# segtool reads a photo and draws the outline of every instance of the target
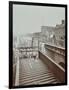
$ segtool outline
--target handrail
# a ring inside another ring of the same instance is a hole
[[[44,52],[38,51],[40,52],[46,56],[49,60],[57,66],[62,70],[65,72],[65,69],[58,64],[48,56],[43,53]]]
[[[65,48],[56,46],[57,45],[53,45],[46,43],[45,44],[49,46],[50,46],[63,50],[65,50]]]
[[[47,46],[47,49],[60,55],[65,56],[65,54],[63,54],[55,50],[51,49],[50,50]]]
[[[65,69],[63,68],[55,62],[49,57],[43,53],[44,52],[39,51],[39,57],[42,61],[46,63],[46,64],[56,77],[56,78],[60,80],[60,82],[63,82],[64,84],[65,80]]]

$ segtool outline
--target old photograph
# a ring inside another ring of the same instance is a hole
[[[13,32],[13,52],[12,65],[12,69],[13,73],[12,76],[13,82],[12,82],[14,87],[19,86],[27,86],[48,85],[65,84],[65,73],[66,69],[65,58],[65,29],[66,31],[65,26],[65,7],[49,6],[30,5],[22,4],[24,5],[17,4],[13,4],[13,24],[13,28],[12,26]]]

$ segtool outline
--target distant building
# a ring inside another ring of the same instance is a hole
[[[16,48],[17,38],[16,36],[13,36],[13,48]]]
[[[55,34],[57,42],[58,42],[57,45],[59,45],[63,47],[65,47],[65,21],[63,19],[62,22],[60,25],[56,25],[55,30]]]
[[[65,47],[65,22],[66,21],[62,20],[62,23],[58,25],[56,25],[56,27],[47,26],[43,26],[41,27],[41,31],[42,37],[41,37],[43,42],[46,43],[50,44],[54,44],[58,46]]]
[[[54,38],[52,42],[52,38],[53,38],[55,34],[54,29],[54,27],[47,26],[43,26],[41,27],[42,37],[42,41],[45,43],[53,43],[54,42]]]

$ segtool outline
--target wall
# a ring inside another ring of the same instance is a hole
[[[49,69],[53,72],[56,77],[57,78],[61,81],[59,82],[65,83],[65,70],[63,69],[58,65],[54,62],[53,63],[52,59],[48,58],[48,56],[44,54],[39,51],[39,58],[43,61],[44,61],[47,66],[48,64]],[[60,73],[60,74],[59,75],[59,73]]]

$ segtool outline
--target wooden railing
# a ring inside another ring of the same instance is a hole
[[[45,62],[43,63],[47,63],[46,64],[54,74],[63,84],[65,81],[65,70],[59,65],[46,55],[45,55],[39,51],[39,58]]]
[[[59,47],[58,47],[54,45],[45,44],[45,48],[46,48],[52,51],[53,52],[54,52],[61,55],[65,56],[65,48]]]

